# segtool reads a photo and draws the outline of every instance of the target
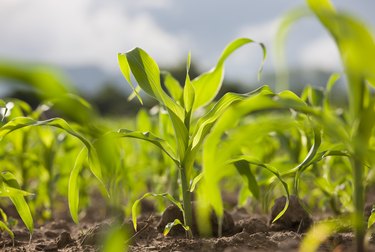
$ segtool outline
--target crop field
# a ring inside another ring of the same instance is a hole
[[[119,69],[134,92],[128,98],[143,104],[145,99],[152,99],[158,104],[150,109],[142,106],[134,116],[110,118],[101,117],[89,102],[65,85],[63,76],[47,67],[0,64],[0,78],[20,83],[36,92],[39,102],[36,107],[20,99],[6,97],[0,100],[0,251],[267,251],[375,251],[375,91],[375,41],[373,31],[354,17],[336,10],[329,0],[308,0],[306,10],[287,14],[279,29],[277,47],[281,56],[289,28],[304,17],[317,19],[335,42],[339,51],[344,73],[333,73],[322,89],[312,83],[299,95],[287,89],[277,92],[266,85],[246,93],[228,92],[218,97],[223,82],[225,61],[234,53],[249,46],[260,48],[264,56],[261,63],[253,72],[261,81],[263,64],[267,59],[267,47],[255,38],[237,38],[225,47],[211,70],[191,79],[189,74],[192,60],[190,52],[186,58],[186,78],[182,84],[170,73],[160,69],[156,61],[144,49],[136,48],[118,54]],[[346,104],[332,103],[334,86],[339,79],[346,79]],[[279,56],[280,68],[286,69],[285,58]],[[287,78],[278,78],[283,87]],[[117,101],[124,104],[130,101]]]

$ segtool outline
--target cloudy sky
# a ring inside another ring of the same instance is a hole
[[[269,57],[266,64],[266,69],[272,69],[272,41],[281,17],[287,11],[306,4],[303,0],[263,0],[259,1],[241,0],[226,1],[214,0],[92,0],[0,0],[0,58],[32,61],[55,64],[61,66],[79,66],[86,65],[97,66],[111,73],[119,73],[116,56],[118,52],[125,52],[136,46],[144,48],[161,66],[170,66],[182,61],[190,50],[195,61],[205,70],[213,66],[225,45],[235,38],[245,36],[265,43],[269,50]],[[305,67],[317,67],[335,70],[340,68],[337,52],[334,45],[317,21],[306,19],[293,28],[289,37],[287,51],[290,64]],[[261,57],[260,49],[255,46],[248,46],[233,56],[227,64],[227,73],[231,76],[241,79],[254,76]],[[340,9],[346,10],[358,16],[367,23],[375,28],[375,0],[337,0],[333,3]]]

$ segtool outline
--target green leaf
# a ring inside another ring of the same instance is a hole
[[[300,19],[307,16],[311,15],[311,11],[304,6],[302,7],[298,7],[289,11],[284,15],[283,15],[282,19],[279,24],[273,45],[276,57],[275,58],[276,83],[276,91],[279,92],[285,90],[289,88],[289,80],[287,64],[285,53],[286,52],[285,47],[286,41],[286,37],[291,26],[296,23]]]
[[[305,96],[308,103],[315,107],[322,107],[324,102],[325,96],[323,89],[315,87],[313,87],[309,85],[304,90],[302,96],[302,100],[304,96]]]
[[[191,145],[193,149],[199,146],[210,131],[213,126],[218,118],[233,104],[247,98],[246,94],[244,95],[232,93],[226,93],[213,107],[208,113],[198,120],[196,129],[193,135]]]
[[[192,81],[192,84],[195,90],[195,97],[194,110],[195,110],[210,103],[216,96],[221,87],[223,81],[224,71],[224,63],[227,58],[235,51],[239,48],[246,44],[253,43],[257,43],[251,39],[245,38],[239,38],[230,43],[224,50],[221,55],[215,67],[211,70],[199,76]],[[263,44],[259,43],[263,51],[263,59],[259,70],[257,75],[260,75],[266,55],[266,50]]]
[[[8,233],[12,240],[14,240],[14,234],[6,224],[2,221],[0,221],[0,229],[3,230]]]
[[[176,219],[172,222],[168,223],[165,227],[163,231],[163,235],[166,236],[167,236],[171,229],[176,226],[179,225],[180,225],[186,230],[184,231],[189,231],[190,229],[189,227],[184,225],[179,219]]]
[[[80,134],[74,130],[72,128],[66,121],[60,118],[54,118],[42,121],[38,121],[27,117],[17,117],[6,124],[0,128],[0,138],[1,138],[14,131],[25,127],[32,126],[49,126],[61,129],[78,139],[85,145],[89,152],[90,161],[94,160],[96,155],[95,150],[91,143],[84,137]],[[99,181],[104,186],[102,178],[101,167],[93,162],[91,167],[90,165],[90,170]]]
[[[109,231],[105,233],[105,238],[104,240],[102,249],[99,251],[104,252],[112,252],[116,251],[121,252],[119,251],[124,252],[128,251],[127,246],[127,242],[128,234],[126,230],[123,227],[119,226],[113,226],[115,227],[111,227]]]
[[[348,15],[336,11],[330,0],[307,0],[308,5],[334,39],[338,47],[347,77],[349,84],[349,97],[352,116],[358,115],[363,105],[364,97],[363,98],[365,85],[364,80],[367,80],[370,85],[375,86],[375,46],[373,33],[363,23]]]
[[[116,133],[112,133],[120,137],[125,137],[138,139],[150,142],[159,148],[163,151],[177,164],[179,164],[179,162],[175,156],[175,154],[173,150],[167,142],[153,134],[154,133],[148,132],[132,131],[125,129],[121,129]]]
[[[375,207],[373,206],[370,217],[369,216],[368,223],[368,228],[372,227],[374,225],[375,221]]]
[[[137,213],[138,207],[141,201],[146,198],[149,197],[154,197],[165,198],[172,202],[175,205],[182,211],[180,212],[184,212],[183,208],[181,203],[175,199],[174,198],[173,196],[167,193],[158,194],[147,192],[149,193],[144,194],[142,197],[135,201],[132,207],[132,218],[134,229],[135,230],[137,230]]]
[[[249,190],[253,195],[256,199],[259,199],[259,187],[257,182],[256,179],[251,171],[249,164],[245,161],[241,160],[234,163],[234,164],[236,168],[239,173],[246,181],[247,186]]]
[[[188,139],[189,135],[187,127],[185,125],[185,110],[179,104],[166,94],[161,85],[160,80],[160,73],[158,65],[156,63],[146,52],[139,48],[135,48],[125,54],[128,63],[132,72],[140,87],[148,94],[153,97],[166,108],[171,119],[175,131],[179,158],[183,160],[186,148],[188,145]]]
[[[189,133],[184,121],[181,121],[180,119],[172,110],[168,109],[168,113],[172,122],[173,128],[175,132],[176,137],[175,139],[177,143],[178,155],[179,160],[183,160],[185,157],[185,150],[187,149],[188,145],[189,137]]]
[[[327,109],[331,108],[329,100],[330,95],[333,87],[337,82],[340,77],[341,77],[340,74],[336,73],[332,73],[330,77],[328,81],[327,81],[325,93],[324,102],[324,108]]]
[[[141,108],[137,114],[136,119],[136,125],[138,130],[141,131],[145,132],[146,131],[150,131],[152,128],[152,124],[151,119],[146,110],[142,109]]]
[[[314,142],[304,160],[295,167],[289,171],[287,172],[290,173],[297,172],[295,173],[294,186],[294,190],[297,196],[298,196],[298,189],[300,178],[303,172],[311,165],[313,160],[315,159],[322,141],[322,134],[321,130],[319,127],[315,128],[314,129]]]
[[[23,190],[19,189],[6,185],[6,183],[2,182],[4,183],[1,183],[0,193],[0,197],[8,197],[25,196],[30,196],[34,195],[34,194],[27,192]]]
[[[337,229],[338,223],[337,225],[337,220],[333,221],[329,221],[323,222],[316,224],[313,228],[308,231],[301,243],[300,247],[300,251],[311,252],[319,251],[318,250],[319,246],[329,237],[335,233]]]
[[[88,152],[87,154],[87,149],[83,148],[78,155],[75,162],[73,169],[72,169],[69,177],[68,190],[68,200],[70,213],[74,222],[77,223],[79,222],[78,216],[79,200],[79,174],[82,169],[83,165],[83,164],[87,158]]]
[[[119,52],[118,57],[118,61],[120,68],[121,71],[123,75],[131,87],[133,91],[133,94],[137,97],[141,104],[143,104],[143,102],[139,94],[139,89],[134,87],[134,86],[131,80],[130,69],[130,67],[127,58],[125,54],[120,54]],[[129,97],[129,100],[133,99]]]
[[[161,85],[160,80],[160,71],[158,66],[156,63],[146,52],[139,48],[135,48],[125,54],[130,69],[142,90],[146,92],[149,95],[153,97],[163,105],[173,112],[181,121],[184,121],[184,112],[183,108],[179,105],[170,97],[165,93]]]
[[[193,180],[191,184],[190,189],[189,191],[191,192],[195,192],[194,191],[196,187],[196,186],[203,177],[203,173],[199,173]]]
[[[17,211],[25,225],[32,235],[33,231],[33,219],[31,214],[30,209],[24,197],[24,193],[20,193],[17,195],[12,195],[12,192],[9,197],[14,205]],[[22,191],[14,175],[9,172],[2,172],[1,175],[3,182],[4,182],[3,187],[4,190],[12,191],[13,188],[18,190],[15,192],[19,192]],[[9,187],[4,188],[5,183]]]
[[[162,72],[162,75],[164,80],[164,84],[168,92],[172,98],[176,101],[180,101],[183,93],[183,90],[179,82],[168,72]]]
[[[195,97],[195,91],[190,79],[189,74],[190,65],[191,57],[190,52],[188,56],[186,75],[185,84],[183,92],[183,97],[185,110],[187,114],[188,121],[190,121],[191,111],[192,111]]]
[[[287,209],[289,205],[289,191],[287,183],[286,183],[277,169],[269,165],[265,164],[254,158],[249,156],[247,156],[243,155],[236,158],[227,161],[227,164],[235,164],[239,162],[243,163],[242,164],[246,163],[260,167],[265,169],[273,174],[281,183],[287,195],[286,199],[286,203],[282,211],[271,221],[274,222],[280,218],[285,212]]]
[[[335,84],[336,84],[339,79],[340,79],[341,75],[338,73],[335,73],[331,74],[328,81],[327,80],[326,89],[327,93],[331,93],[330,92]]]

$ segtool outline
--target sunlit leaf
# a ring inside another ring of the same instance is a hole
[[[72,169],[69,177],[68,190],[68,200],[70,213],[74,222],[77,223],[79,222],[78,216],[79,200],[79,188],[80,190],[79,183],[79,175],[81,170],[84,163],[87,158],[87,151],[84,147],[78,155],[75,162],[73,169]]]
[[[253,195],[256,199],[259,199],[259,187],[255,177],[254,176],[251,170],[249,164],[245,161],[241,160],[234,163],[234,164],[237,170],[240,174],[242,176],[243,176],[246,181],[248,189]]]
[[[195,91],[190,79],[189,73],[190,65],[190,58],[191,56],[189,52],[188,58],[186,74],[185,84],[183,92],[183,97],[185,110],[190,121],[191,112],[192,110],[195,98]]]
[[[42,121],[38,121],[27,117],[17,117],[6,124],[0,128],[0,138],[1,138],[10,133],[14,131],[25,127],[32,126],[49,126],[61,129],[67,133],[77,138],[85,145],[89,152],[88,153],[91,161],[96,158],[96,152],[91,143],[84,137],[76,131],[64,120],[60,118],[54,118]],[[102,179],[101,168],[93,162],[93,165],[89,168],[99,181],[103,184]]]
[[[160,80],[160,71],[158,66],[156,62],[143,50],[139,48],[135,48],[125,54],[130,69],[142,90],[154,98],[173,112],[179,118],[183,121],[184,117],[184,112],[183,108],[176,103],[172,98],[168,96],[162,88]]]
[[[120,68],[121,71],[127,81],[131,87],[135,96],[137,97],[141,104],[143,104],[143,102],[139,94],[139,89],[135,88],[132,82],[130,72],[130,68],[126,55],[118,53],[118,61]],[[131,99],[130,96],[129,99]]]
[[[187,231],[191,230],[190,229],[189,227],[184,225],[179,219],[176,219],[172,222],[168,223],[165,227],[163,231],[163,235],[166,236],[167,236],[171,229],[176,226],[180,225],[181,226]]]
[[[254,40],[246,38],[239,38],[230,43],[224,50],[221,55],[218,61],[216,66],[211,70],[202,74],[193,80],[192,79],[192,84],[195,90],[195,97],[194,110],[206,105],[213,100],[216,96],[221,87],[223,81],[224,73],[224,63],[227,58],[236,50],[244,45],[251,43],[256,43]],[[263,44],[259,43],[262,49],[263,53],[263,59],[258,73],[261,73],[264,60],[266,56],[266,50]]]
[[[103,247],[101,251],[104,252],[108,252],[119,251],[124,252],[128,251],[126,242],[128,237],[128,235],[126,231],[123,227],[119,226],[113,226],[107,233],[106,231],[106,236],[103,243]]]
[[[13,241],[14,237],[14,234],[9,228],[3,221],[0,221],[0,230],[2,230],[8,233],[9,235],[12,239]]]
[[[300,19],[307,16],[311,15],[311,11],[305,7],[298,7],[289,11],[284,15],[283,15],[282,19],[279,24],[275,38],[274,43],[275,52],[276,56],[275,58],[276,76],[276,91],[279,92],[285,90],[289,88],[289,80],[287,62],[285,55],[285,51],[286,37],[292,25],[296,23]]]
[[[301,243],[300,247],[300,251],[313,252],[319,251],[318,250],[319,246],[329,237],[336,232],[337,228],[337,224],[333,221],[328,221],[326,222],[322,222],[313,226],[308,232],[305,236]]]
[[[182,93],[183,95],[183,90],[180,84],[170,73],[166,72],[162,72],[162,75],[164,79],[164,84],[170,95],[175,101],[181,101]]]
[[[358,115],[363,103],[364,87],[364,80],[367,80],[371,85],[375,86],[375,49],[374,36],[370,30],[361,22],[354,18],[340,12],[337,12],[332,4],[330,0],[306,0],[312,10],[332,36],[337,44],[347,76],[349,84],[349,96],[352,110],[351,112]]]
[[[368,228],[372,227],[374,225],[375,221],[375,209],[373,206],[373,210],[372,208],[371,214],[368,220]]]
[[[9,197],[14,205],[17,211],[25,225],[32,235],[33,231],[33,219],[31,214],[30,209],[24,197],[24,194],[21,193],[17,195],[10,195]],[[12,190],[13,188],[19,190],[17,191],[21,191],[21,188],[18,183],[14,175],[9,172],[2,172],[1,175],[5,185],[6,183],[9,187],[7,188],[3,186],[4,191],[5,190]]]
[[[125,137],[138,139],[150,142],[159,148],[167,154],[174,162],[178,164],[179,162],[175,156],[173,149],[170,146],[166,141],[154,135],[153,133],[149,132],[132,131],[125,129],[120,129],[116,134],[120,137]]]

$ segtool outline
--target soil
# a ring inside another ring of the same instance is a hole
[[[283,207],[285,203],[285,197],[276,200],[270,216],[251,215],[243,208],[233,210],[226,213],[223,228],[223,237],[199,238],[195,235],[194,239],[187,239],[183,231],[176,229],[165,237],[162,233],[162,226],[173,218],[183,218],[178,209],[170,207],[161,215],[145,215],[140,217],[138,223],[138,232],[130,231],[129,251],[133,252],[166,251],[186,252],[191,251],[223,252],[278,251],[298,251],[300,243],[305,231],[313,224],[313,220],[303,209],[296,198],[291,197],[290,207],[279,221],[271,224],[270,219],[275,216]],[[0,251],[10,252],[27,251],[100,251],[100,245],[102,238],[113,224],[113,220],[99,221],[95,218],[85,218],[79,225],[75,224],[70,220],[52,221],[42,226],[36,227],[31,240],[29,233],[21,227],[14,229],[15,241],[11,240],[7,234],[2,233],[0,237]],[[353,245],[354,237],[351,232],[337,234],[331,237],[320,247],[318,251],[333,251],[337,252],[354,251]],[[375,234],[369,241],[369,251],[375,251]],[[132,231],[132,222],[128,219],[122,225]],[[211,221],[213,226],[217,225],[214,220],[214,215],[211,215]],[[197,234],[193,227],[193,233]]]

